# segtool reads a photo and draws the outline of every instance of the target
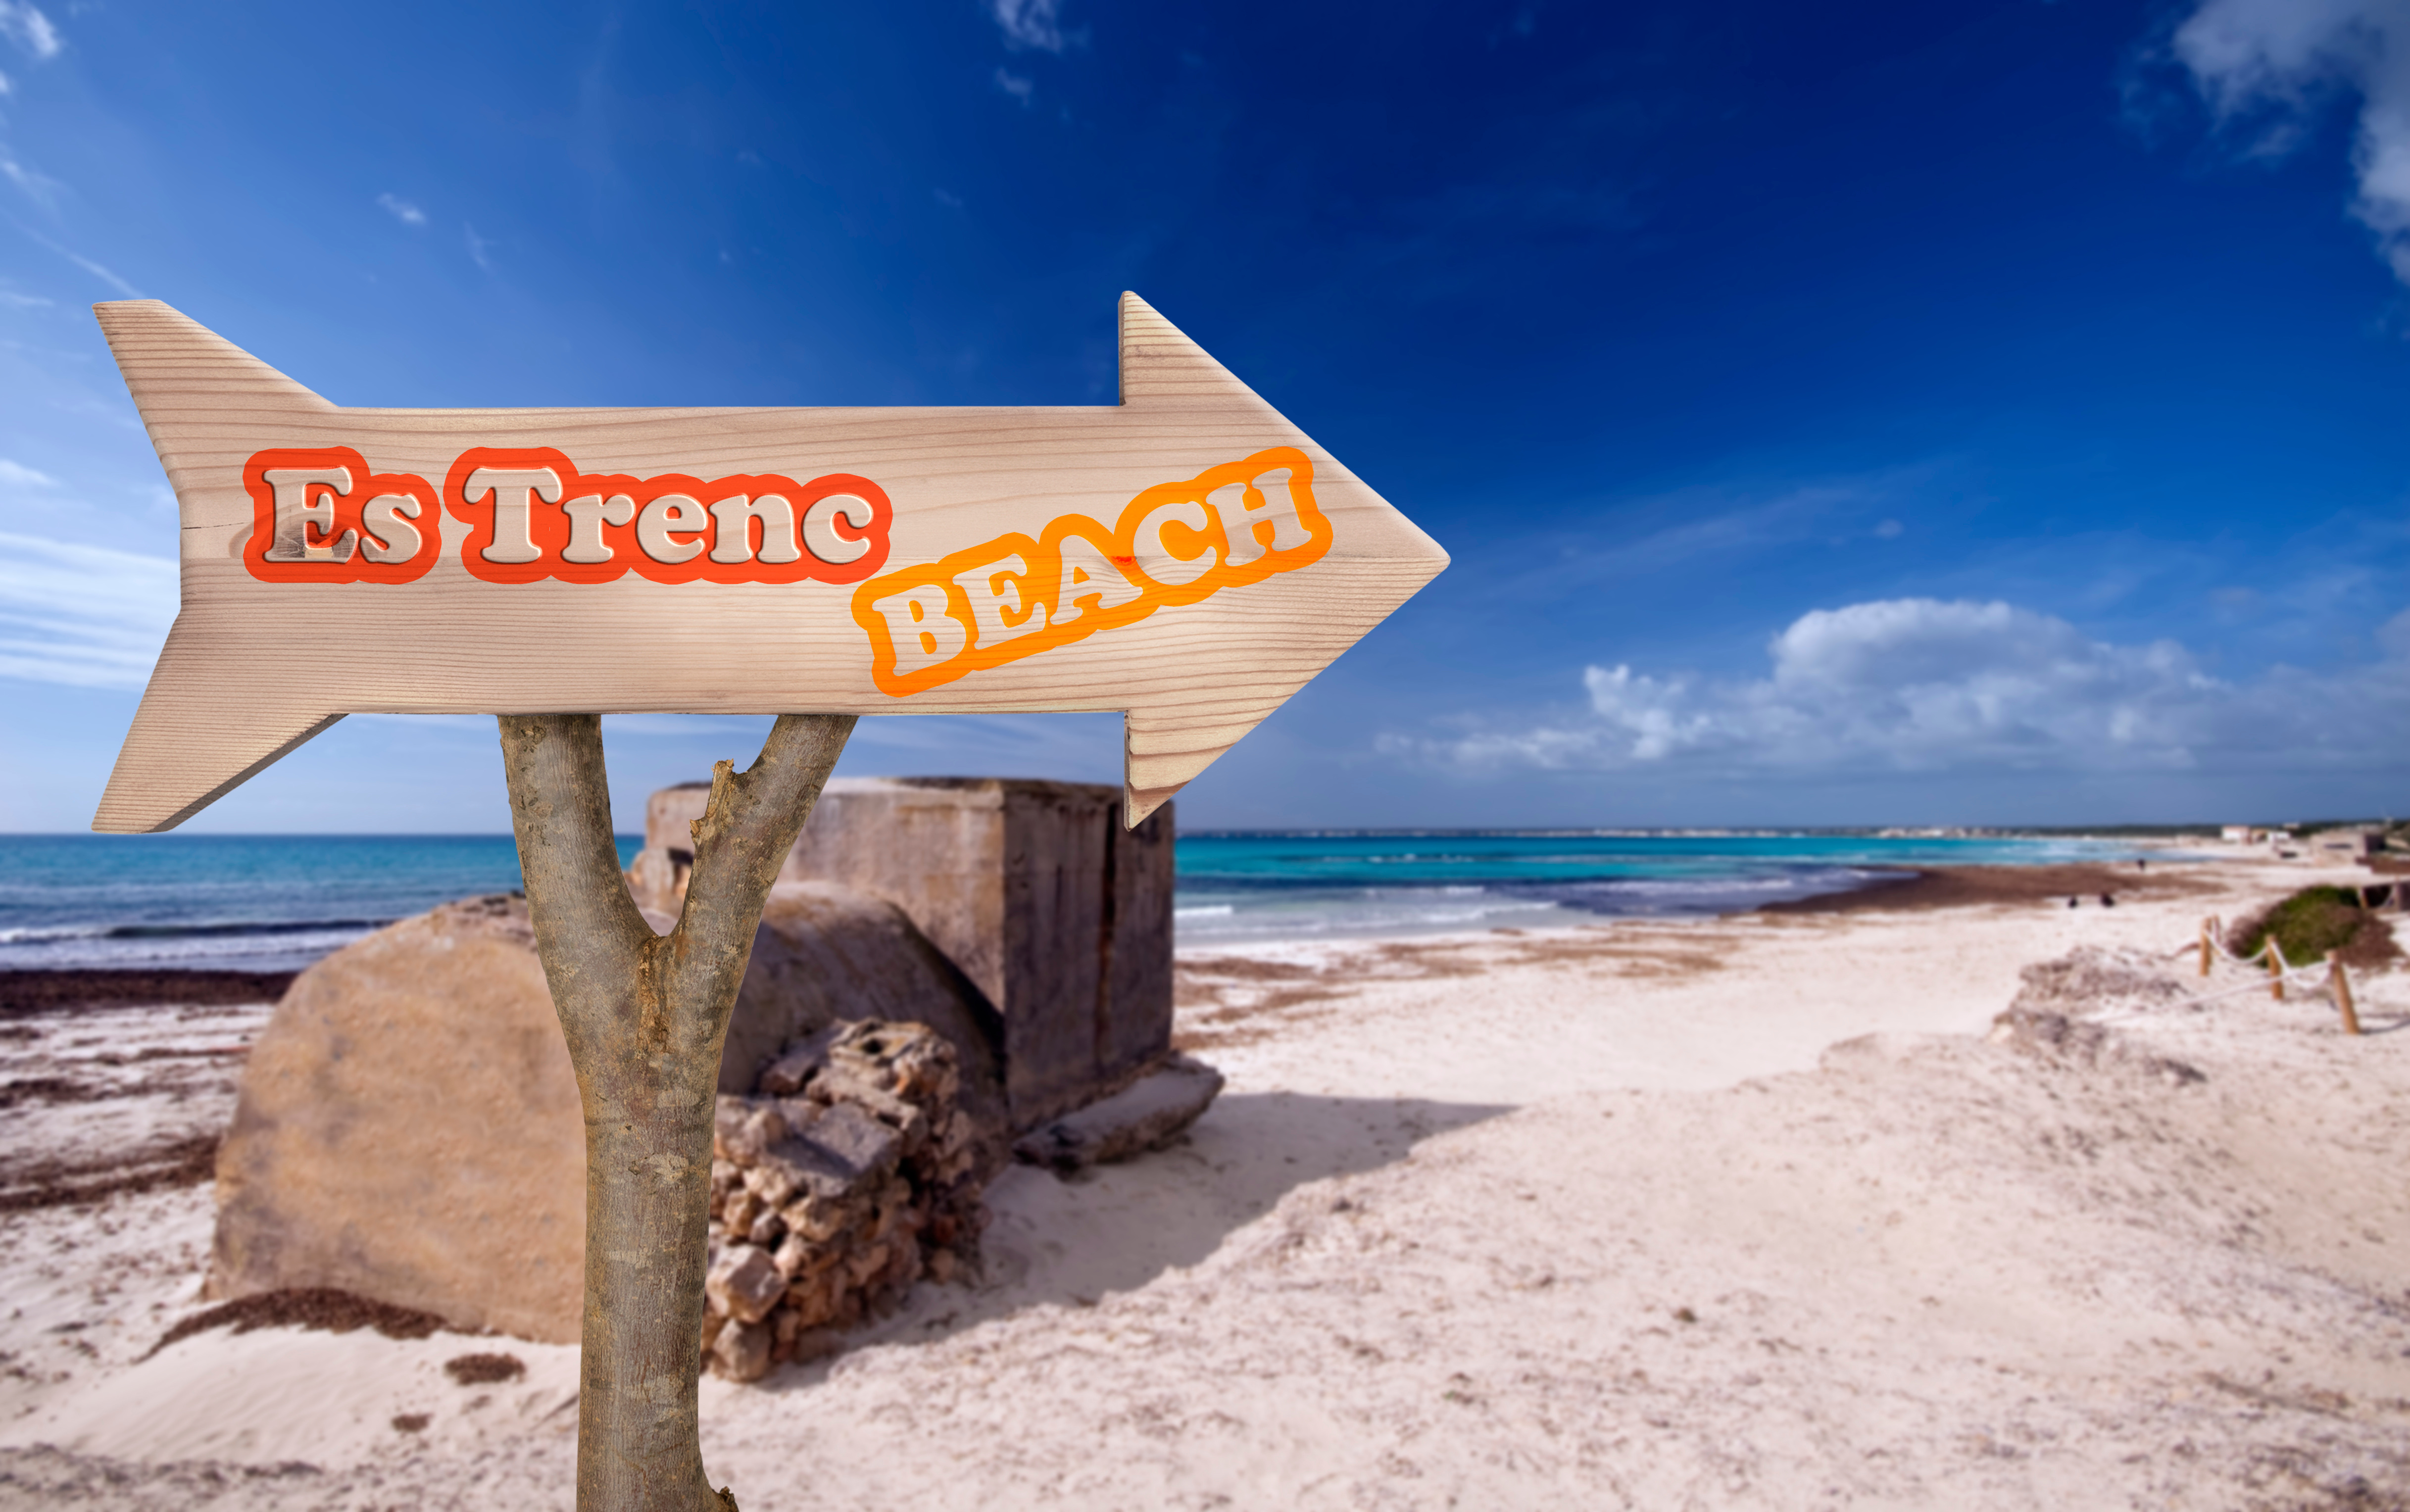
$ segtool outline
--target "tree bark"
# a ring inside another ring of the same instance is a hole
[[[619,870],[598,715],[504,715],[499,721],[514,822],[537,945],[579,1084],[587,1132],[587,1232],[577,1486],[579,1512],[733,1508],[733,1497],[709,1488],[700,1456],[697,1408],[713,1119],[722,1041],[768,892],[855,723],[852,715],[781,715],[749,769],[717,763],[704,816],[693,824],[694,864],[681,917],[673,933],[657,937],[634,904]]]

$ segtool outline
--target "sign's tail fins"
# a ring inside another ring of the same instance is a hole
[[[180,627],[170,632],[94,818],[92,828],[100,833],[149,833],[171,829],[343,717],[271,690],[232,689],[187,647]]]
[[[170,829],[341,717],[263,680],[240,687],[225,686],[223,646],[214,663],[190,647],[190,624],[216,573],[222,597],[224,569],[248,538],[254,510],[241,484],[244,460],[256,446],[262,417],[288,419],[278,431],[298,444],[339,414],[335,405],[159,300],[99,303],[94,311],[179,501],[182,609],[156,664],[92,824],[97,832],[138,833]]]
[[[334,415],[337,406],[160,300],[100,302],[94,310],[177,495],[187,530],[196,526],[196,503],[224,503],[228,524],[250,517],[239,478],[263,415]]]

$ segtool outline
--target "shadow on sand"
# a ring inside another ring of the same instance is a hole
[[[1092,1306],[1106,1294],[1141,1287],[1167,1271],[1198,1265],[1300,1185],[1374,1170],[1402,1158],[1426,1139],[1515,1111],[1509,1106],[1323,1097],[1274,1092],[1225,1095],[1179,1144],[1066,1180],[1038,1168],[1016,1165],[991,1185],[988,1195],[994,1220],[983,1240],[983,1274],[970,1285],[920,1286],[898,1315],[854,1332],[848,1350],[928,1342],[1037,1306]],[[760,1384],[770,1391],[806,1389],[821,1381],[839,1357],[777,1370]]]

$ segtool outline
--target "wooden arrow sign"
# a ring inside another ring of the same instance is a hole
[[[181,503],[181,604],[93,823],[101,832],[167,830],[349,713],[1124,711],[1126,821],[1140,821],[1446,565],[1437,544],[1133,294],[1120,302],[1121,404],[1113,407],[404,410],[337,407],[158,301],[105,302],[95,310]],[[373,828],[378,794],[364,788],[358,814]]]

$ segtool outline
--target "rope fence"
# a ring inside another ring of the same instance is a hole
[[[2326,953],[2321,972],[2316,967],[2288,964],[2273,933],[2267,935],[2258,949],[2246,954],[2237,954],[2227,943],[2222,921],[2214,915],[2203,920],[2197,946],[2184,946],[2170,953],[2180,955],[2198,952],[2199,977],[2207,980],[2219,960],[2239,966],[2264,967],[2266,980],[2189,997],[2176,1007],[2190,1007],[2264,989],[2273,1000],[2284,1001],[2288,981],[2304,990],[2328,989],[2337,1004],[2345,1034],[2356,1036],[2362,1034],[2346,970],[2333,951]]]

